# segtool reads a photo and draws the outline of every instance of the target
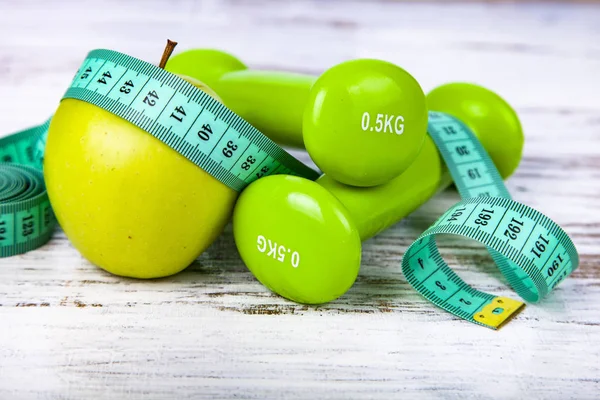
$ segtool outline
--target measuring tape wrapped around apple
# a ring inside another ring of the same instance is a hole
[[[280,295],[304,303],[323,303],[341,296],[355,281],[360,264],[360,241],[374,235],[407,215],[448,183],[448,169],[464,200],[451,208],[408,249],[401,265],[410,283],[429,300],[460,317],[496,329],[524,306],[521,302],[476,291],[455,275],[438,254],[434,236],[443,233],[458,234],[483,242],[513,288],[527,301],[538,301],[578,266],[578,256],[570,239],[556,224],[536,211],[512,201],[492,160],[465,122],[443,112],[426,112],[424,95],[415,79],[398,67],[378,60],[356,60],[334,67],[319,78],[246,72],[242,63],[222,52],[190,52],[196,71],[180,68],[183,54],[173,59],[171,71],[188,73],[195,78],[179,77],[149,63],[110,50],[95,50],[88,54],[50,123],[0,139],[0,205],[0,250],[3,257],[22,253],[44,244],[51,236],[55,221],[52,209],[71,243],[91,262],[117,275],[145,278],[173,275],[189,265],[222,231],[234,208],[234,238],[244,262],[260,281]],[[506,177],[518,165],[522,135],[515,113],[496,95],[494,111],[512,112],[508,137],[497,139],[475,129]],[[312,157],[329,175],[320,175],[291,156],[252,125],[276,138],[279,127],[297,144],[305,142]],[[458,104],[461,91],[491,95],[484,88],[452,86],[448,89]],[[226,108],[212,87],[236,113]]]

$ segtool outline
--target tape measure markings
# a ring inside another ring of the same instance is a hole
[[[460,166],[459,172],[462,178],[463,185],[459,188],[459,192],[463,198],[482,196],[502,197],[511,198],[510,194],[504,185],[498,185],[494,182],[501,182],[502,179],[494,164],[483,147],[478,140],[473,140],[472,134],[467,126],[459,120],[453,120],[456,122],[448,124],[449,119],[445,117],[440,113],[431,112],[429,115],[429,129],[437,130],[441,129],[446,134],[446,140],[435,142],[443,156],[444,160],[448,157],[447,165],[453,164],[456,168]],[[484,166],[485,170],[480,171],[476,166],[477,172],[473,171],[474,177],[479,171],[481,176],[486,178],[486,182],[480,185],[471,185],[471,182],[467,181],[468,170],[474,168],[464,168],[464,166],[473,162],[477,162]],[[462,170],[467,169],[466,175]],[[453,139],[447,139],[450,135]]]
[[[567,251],[554,231],[548,231],[541,219],[544,216],[529,208],[522,210],[528,206],[516,203],[511,203],[509,199],[493,198],[484,200],[477,199],[473,202],[462,201],[449,210],[454,211],[459,207],[467,209],[471,208],[470,215],[462,221],[447,221],[431,231],[435,233],[443,230],[449,230],[453,233],[474,238],[478,240],[485,240],[488,246],[503,254],[526,270],[530,275],[540,273],[538,281],[544,281],[549,285],[553,279],[542,278],[542,272],[557,250],[562,248],[561,255]],[[520,218],[525,222],[533,225],[526,228],[520,232],[530,231],[527,237],[518,244],[512,243],[510,237],[502,238],[497,235],[498,228],[508,226],[506,215],[510,211],[509,217],[520,212]],[[479,211],[484,208],[488,208],[492,210],[504,209],[503,217],[497,223],[496,227],[492,233],[487,232],[480,226],[474,229],[471,225],[470,216],[477,210]],[[540,235],[549,242],[544,245],[546,250],[551,243],[555,242],[551,252],[544,250],[540,254],[548,253],[545,258],[537,258],[544,261],[536,264],[536,257],[528,258],[523,251],[526,247],[535,251],[533,242],[538,239]],[[511,210],[513,204],[517,205],[521,210]],[[532,232],[538,232],[538,237],[534,236]],[[554,223],[546,220],[546,224]],[[549,277],[554,276],[554,270]],[[543,291],[544,285],[539,285]]]
[[[209,95],[183,80],[159,68],[125,55],[107,50],[95,50],[89,54],[64,97],[80,99],[99,106],[133,123],[159,139],[224,183],[236,190],[240,190],[258,177],[275,173],[299,175],[315,180],[319,175],[294,158],[273,142]],[[190,139],[189,131],[195,130],[206,139]],[[253,168],[258,159],[262,159],[258,168]],[[116,81],[111,87],[106,83],[111,79]],[[250,172],[258,169],[259,173]]]
[[[524,303],[503,297],[497,297],[471,288],[445,263],[438,250],[435,240],[436,234],[452,234],[470,238],[486,245],[494,261],[511,286],[525,300],[535,302],[542,298],[577,267],[579,262],[575,247],[564,231],[546,216],[527,206],[513,201],[498,172],[484,148],[465,124],[449,115],[430,111],[428,131],[446,163],[463,199],[449,209],[409,247],[402,262],[402,269],[410,284],[429,300],[440,307],[462,318],[481,325],[496,329],[511,318],[523,307]]]
[[[220,181],[236,190],[241,190],[247,183],[244,182],[217,163],[188,142],[183,143],[185,144],[180,144],[176,150],[181,154]],[[164,130],[165,128],[149,117],[130,109],[128,113],[123,112],[123,118],[146,131],[151,131],[155,132],[154,136],[161,141],[166,142],[164,138],[165,134]],[[107,109],[111,106],[101,103],[97,93],[75,93],[73,89],[69,89],[65,97],[70,97],[89,102]],[[109,110],[118,116],[122,111],[117,108]],[[120,109],[125,109],[127,106],[121,105]],[[218,147],[219,142],[213,147]]]

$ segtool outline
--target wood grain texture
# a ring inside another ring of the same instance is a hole
[[[103,272],[83,259],[60,231],[40,250],[0,261],[0,399],[163,398],[333,399],[410,398],[495,398],[591,399],[600,397],[600,25],[600,8],[596,5],[556,4],[420,4],[392,2],[292,1],[63,1],[59,2],[0,0],[0,130],[6,134],[43,121],[51,114],[73,74],[90,48],[111,48],[157,63],[167,37],[179,41],[180,48],[213,47],[228,50],[254,67],[319,73],[333,64],[355,57],[376,57],[398,63],[416,76],[426,90],[448,81],[473,81],[496,90],[517,108],[527,134],[524,161],[507,185],[515,198],[551,216],[573,239],[581,255],[581,267],[541,303],[530,306],[498,333],[461,321],[429,304],[411,289],[399,270],[405,248],[459,196],[449,189],[394,227],[364,244],[362,269],[356,285],[338,301],[317,308],[295,304],[270,293],[251,276],[238,257],[230,229],[186,271],[167,279],[141,281],[119,278]],[[461,276],[478,289],[514,297],[482,246],[454,238],[441,241],[442,254]]]

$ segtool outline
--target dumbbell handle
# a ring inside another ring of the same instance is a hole
[[[242,70],[227,73],[215,82],[212,87],[219,95],[230,109],[242,117],[271,139],[280,144],[299,148],[303,148],[302,121],[304,109],[310,89],[317,77],[292,73],[252,70]]]
[[[363,188],[348,186],[337,182],[326,175],[322,176],[316,181],[334,195],[348,210],[363,241],[372,237],[393,225],[417,209],[435,194],[449,185],[452,181],[447,169],[432,139],[427,135],[421,151],[415,160],[407,170],[396,178],[385,184],[369,188]]]

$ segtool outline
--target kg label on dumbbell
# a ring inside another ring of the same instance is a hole
[[[408,280],[422,295],[440,307],[466,320],[495,329],[507,321],[523,307],[524,303],[478,291],[469,286],[451,270],[440,255],[434,237],[439,234],[452,234],[470,238],[486,245],[495,263],[517,293],[527,301],[535,302],[541,299],[578,267],[579,259],[575,247],[570,239],[560,227],[544,215],[529,207],[512,200],[494,164],[475,136],[462,122],[447,114],[430,112],[428,131],[446,163],[463,200],[449,209],[409,247],[402,261],[402,269]]]
[[[104,109],[138,126],[178,152],[220,181],[238,192],[253,181],[263,176],[275,174],[297,175],[314,180],[319,174],[300,162],[210,95],[172,74],[144,61],[111,50],[95,50],[89,53],[63,98],[72,98],[88,102]]]
[[[266,238],[262,235],[258,235],[257,240],[257,248],[260,253],[264,253],[267,257],[271,257],[276,260],[282,263],[286,263],[286,260],[293,268],[297,268],[300,264],[300,254],[296,251],[294,251],[290,248],[285,247],[287,246],[280,245],[276,242]]]
[[[404,131],[404,117],[400,115],[377,114],[373,124],[371,124],[371,114],[368,112],[364,112],[361,121],[361,127],[363,131],[390,133],[394,133],[398,135],[402,135]]]

